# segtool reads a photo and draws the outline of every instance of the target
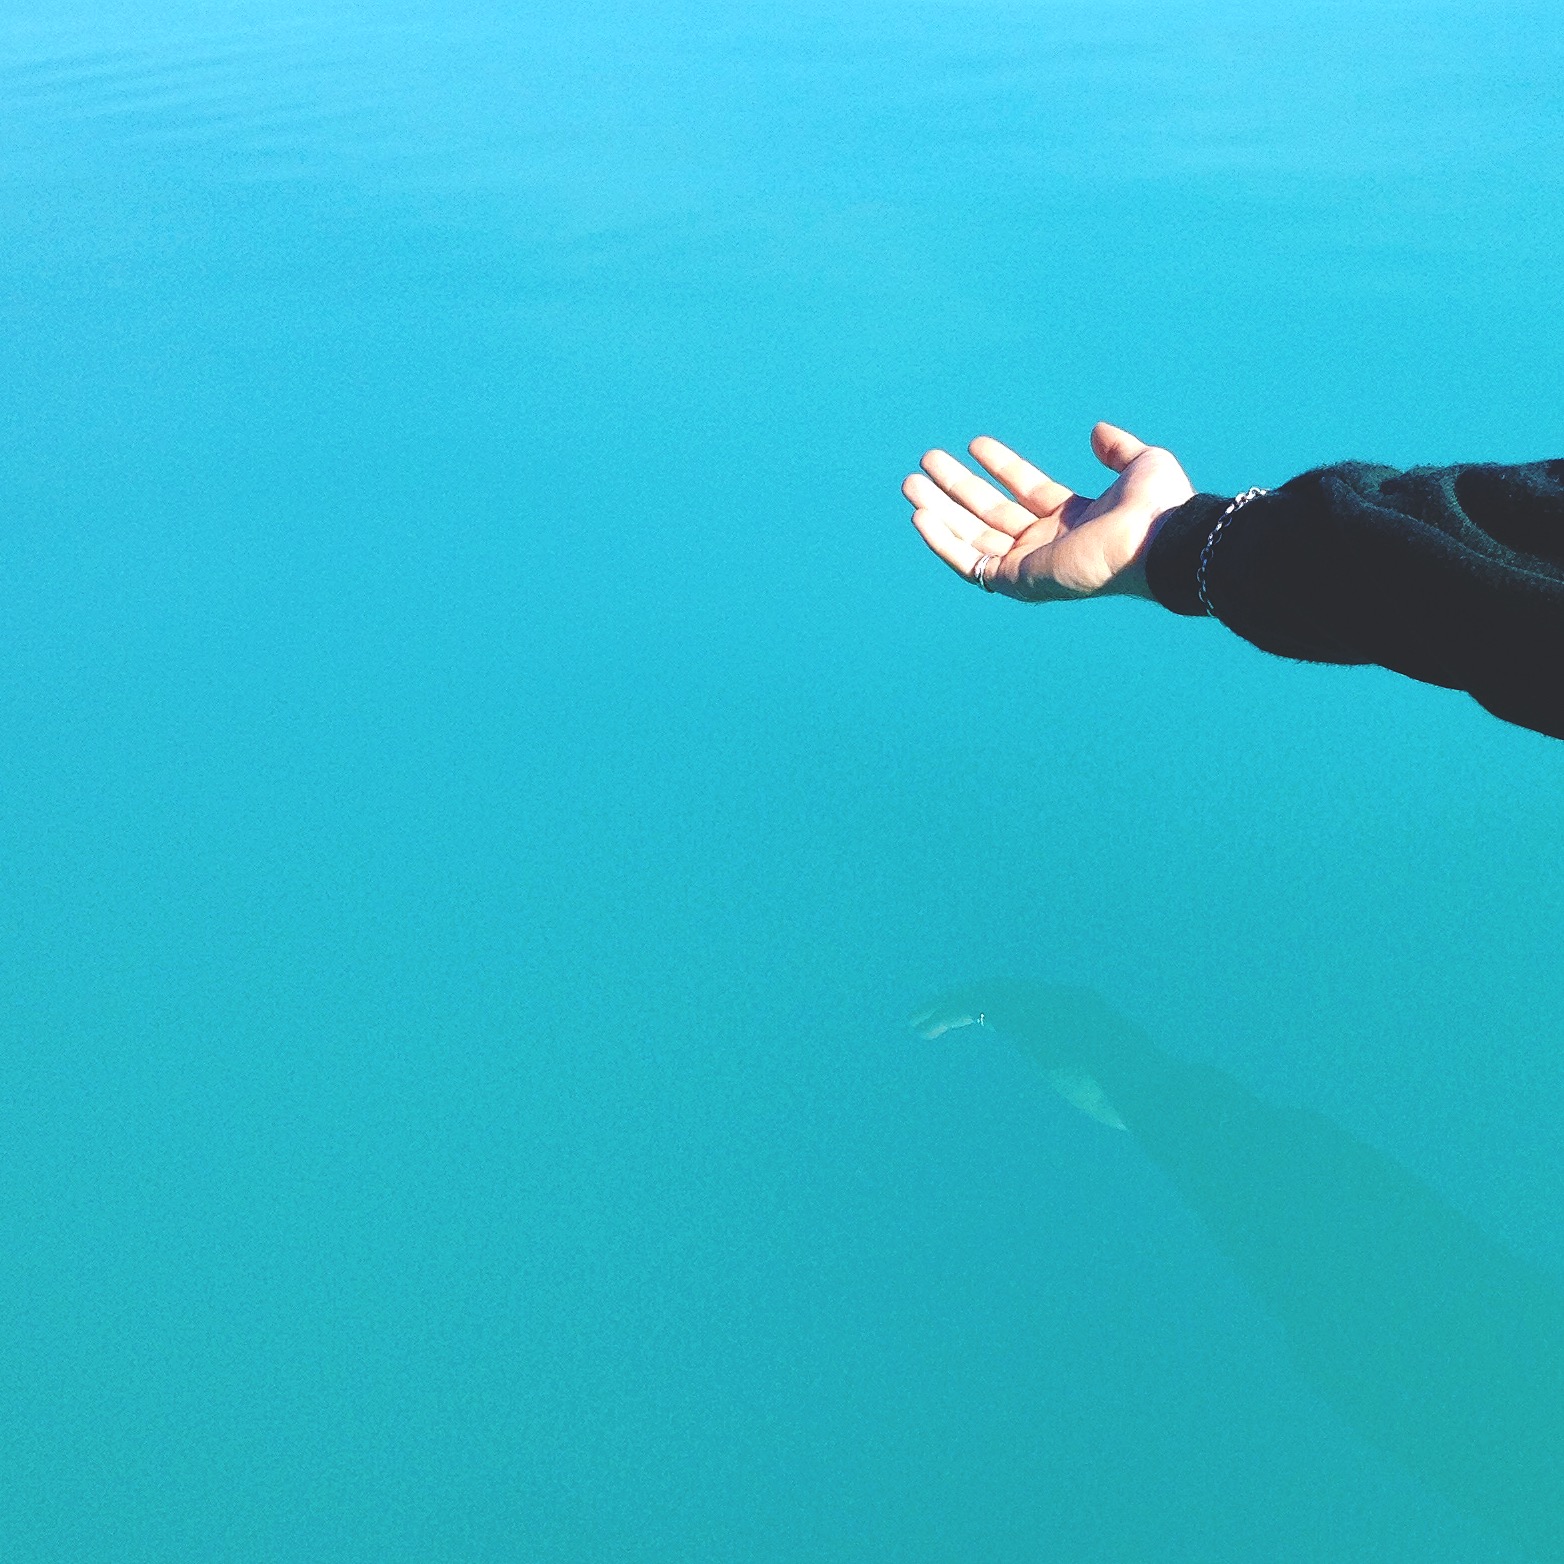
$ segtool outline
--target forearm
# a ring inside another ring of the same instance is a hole
[[[1564,738],[1564,461],[1516,467],[1468,466],[1409,471],[1347,463],[1305,474],[1237,511],[1209,549],[1207,543],[1228,501],[1200,494],[1165,516],[1145,556],[1151,594],[1176,613],[1203,614],[1196,577],[1205,550],[1207,598],[1215,615],[1246,640],[1279,655],[1310,661],[1379,664],[1426,682],[1466,690],[1499,717]]]

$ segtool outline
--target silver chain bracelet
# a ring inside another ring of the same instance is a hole
[[[1254,487],[1233,499],[1214,526],[1200,553],[1197,570],[1197,582],[1198,596],[1208,615],[1217,617],[1208,595],[1207,575],[1211,553],[1219,536],[1231,517],[1251,501],[1268,493],[1266,489]]]

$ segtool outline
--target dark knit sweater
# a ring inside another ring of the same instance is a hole
[[[1208,553],[1206,585],[1211,608],[1226,626],[1269,653],[1318,663],[1379,664],[1425,682],[1468,691],[1492,714],[1555,737],[1564,737],[1564,459],[1517,466],[1471,465],[1401,470],[1349,462],[1309,472],[1250,502],[1233,515]],[[1156,599],[1179,614],[1204,615],[1196,584],[1200,554],[1229,501],[1202,493],[1167,514],[1145,558],[1148,583]]]

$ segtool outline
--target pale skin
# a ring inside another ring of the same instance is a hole
[[[1091,431],[1091,446],[1098,459],[1118,476],[1097,498],[1074,493],[992,437],[980,436],[968,446],[972,457],[1002,488],[986,481],[944,450],[931,449],[901,489],[914,508],[913,522],[927,545],[957,573],[970,582],[981,556],[992,556],[983,583],[993,591],[1024,601],[1054,601],[1113,594],[1149,597],[1144,565],[1146,551],[1160,519],[1195,492],[1178,461],[1168,450],[1146,444],[1125,430],[1100,421]]]

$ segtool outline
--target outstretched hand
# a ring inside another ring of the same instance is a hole
[[[1139,1029],[1090,990],[1069,986],[1000,980],[984,982],[956,990],[917,1010],[908,1022],[926,1040],[972,1025],[987,1025],[1010,1040],[1042,1067],[1045,1077],[1066,1099],[1099,1121],[1120,1129],[1126,1128],[1125,1113],[1132,1113],[1157,1069],[1160,1055]]]
[[[1091,431],[1091,445],[1098,459],[1119,476],[1096,499],[1073,493],[994,438],[977,437],[968,448],[979,464],[1010,493],[1006,494],[942,450],[930,450],[921,461],[922,471],[907,477],[901,491],[915,507],[913,521],[929,548],[968,581],[984,555],[993,559],[982,578],[989,589],[1026,601],[1058,600],[1113,593],[1147,596],[1143,556],[1159,518],[1194,494],[1191,484],[1172,452],[1147,445],[1123,429],[1100,422]]]
[[[1046,1065],[1088,1061],[1096,1063],[1104,1052],[1122,1053],[1149,1047],[1131,1022],[1117,1013],[1092,990],[1072,986],[1022,981],[990,980],[956,989],[921,1007],[908,1018],[909,1024],[921,1037],[931,1041],[951,1031],[975,1025],[988,1026],[1009,1038]]]

